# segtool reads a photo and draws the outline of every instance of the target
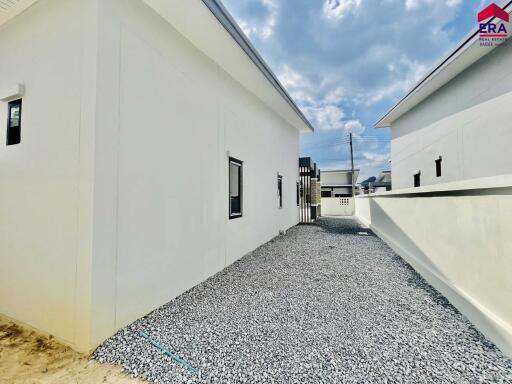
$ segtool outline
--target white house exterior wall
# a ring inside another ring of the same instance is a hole
[[[351,173],[349,172],[322,172],[321,170],[321,184],[325,186],[332,185],[351,185],[352,182],[351,177]]]
[[[281,118],[191,44],[141,0],[42,0],[0,28],[0,73],[0,89],[20,83],[27,85],[23,105],[21,145],[0,148],[0,259],[0,313],[54,335],[79,351],[88,351],[122,327],[186,291],[298,222],[297,196],[299,131]],[[243,218],[228,220],[228,154],[243,161]],[[277,174],[283,176],[283,208],[278,210]],[[0,103],[0,121],[6,121],[6,104]],[[3,126],[0,140],[6,140]]]
[[[54,335],[63,341],[80,349],[88,344],[90,280],[92,205],[92,146],[94,117],[91,113],[94,98],[95,36],[93,25],[95,11],[93,1],[41,0],[17,17],[0,26],[0,89],[9,89],[19,83],[25,87],[22,110],[21,144],[6,147],[7,102],[0,103],[0,313]]]
[[[186,40],[166,22],[139,0],[122,0],[100,4],[99,28],[102,39],[98,52],[103,73],[98,75],[99,83],[104,85],[98,105],[96,172],[105,174],[96,180],[94,238],[98,245],[93,252],[92,310],[95,315],[93,321],[93,344],[201,282],[286,229],[298,223],[295,188],[298,175],[298,131],[270,110]],[[228,219],[228,155],[243,161],[243,218]],[[283,176],[284,207],[277,209],[277,173]],[[117,207],[105,212],[103,207]],[[100,141],[108,144],[100,147]]]
[[[512,51],[508,48],[497,48],[458,76],[398,120],[392,124],[392,141],[391,148],[393,183],[393,189],[413,187],[413,175],[417,170],[421,171],[421,185],[426,185],[450,182],[511,173],[512,169],[509,153],[512,140],[512,130],[510,124],[512,120],[512,74],[510,70],[512,63]],[[442,177],[436,177],[435,159],[442,157]]]

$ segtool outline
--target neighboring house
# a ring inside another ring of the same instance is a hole
[[[364,181],[360,183],[360,187],[363,194],[390,191],[392,188],[391,175],[391,171],[382,171],[378,177]]]
[[[336,197],[352,197],[352,170],[335,170],[331,171],[320,171],[321,183],[321,194],[323,198]],[[360,171],[358,169],[354,171],[354,184],[358,183],[356,182]]]
[[[353,183],[354,185],[354,193],[357,193],[356,183],[359,174],[359,170],[354,170],[354,176],[351,170],[334,170],[332,171],[320,171],[321,189],[321,197],[322,215],[350,216],[354,214],[355,205],[353,198]]]
[[[8,127],[1,127],[0,139],[8,144],[0,147],[0,313],[51,334],[80,351],[89,351],[116,331],[201,282],[300,221],[295,192],[299,178],[297,164],[300,132],[312,132],[311,126],[223,7],[214,0],[35,0],[4,3],[0,10],[0,122],[9,120]]]
[[[512,50],[509,45],[496,47],[481,43],[477,30],[475,30],[425,77],[376,124],[376,128],[391,127],[391,150],[393,181],[393,191],[398,189],[508,174],[512,173],[512,163],[509,152],[512,139],[511,123],[512,119],[512,71]],[[488,19],[499,25],[503,24],[498,18]]]

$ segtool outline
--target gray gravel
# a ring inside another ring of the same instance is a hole
[[[122,330],[97,349],[93,357],[101,362],[121,364],[131,375],[144,377],[155,383],[467,383],[512,383],[512,361],[508,359],[435,290],[431,287],[383,242],[369,231],[363,229],[352,219],[323,218],[314,225],[298,226],[254,251],[212,278]],[[193,374],[161,353],[138,334],[141,330],[200,370],[198,374]],[[368,236],[360,235],[361,230],[369,232]]]

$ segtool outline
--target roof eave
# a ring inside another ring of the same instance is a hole
[[[478,34],[479,29],[475,28],[458,44],[454,50],[440,60],[440,62],[406,93],[404,97],[397,103],[378,121],[374,125],[375,128],[389,128],[399,118],[412,109],[441,87],[459,74],[465,69],[484,56],[491,52],[496,47],[480,47],[480,52],[471,57],[454,72],[453,76],[447,76],[446,80],[434,85],[431,91],[427,90],[424,95],[419,97],[418,100],[409,103],[409,106],[406,105],[410,99],[428,86],[432,86],[434,79],[448,67],[458,59],[463,58],[470,48],[475,46],[479,39]],[[512,4],[512,0],[507,0],[502,7],[504,10]],[[493,17],[489,22],[494,21]]]
[[[245,35],[229,12],[222,3],[216,0],[202,0],[205,5],[250,59],[267,79],[275,89],[304,123],[305,127],[305,131],[314,132],[314,128],[310,121],[305,116],[288,93],[264,60],[259,54],[255,48]]]

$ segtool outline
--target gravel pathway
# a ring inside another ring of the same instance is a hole
[[[447,300],[431,287],[383,242],[368,230],[364,230],[352,219],[323,218],[314,225],[298,226],[254,251],[210,279],[119,332],[99,347],[94,356],[98,361],[121,364],[131,374],[144,377],[155,383],[443,383],[512,383],[512,361],[504,357],[498,349],[481,335]],[[200,370],[196,375],[161,353],[138,334],[141,330]],[[359,235],[360,230],[368,232],[367,236]]]

